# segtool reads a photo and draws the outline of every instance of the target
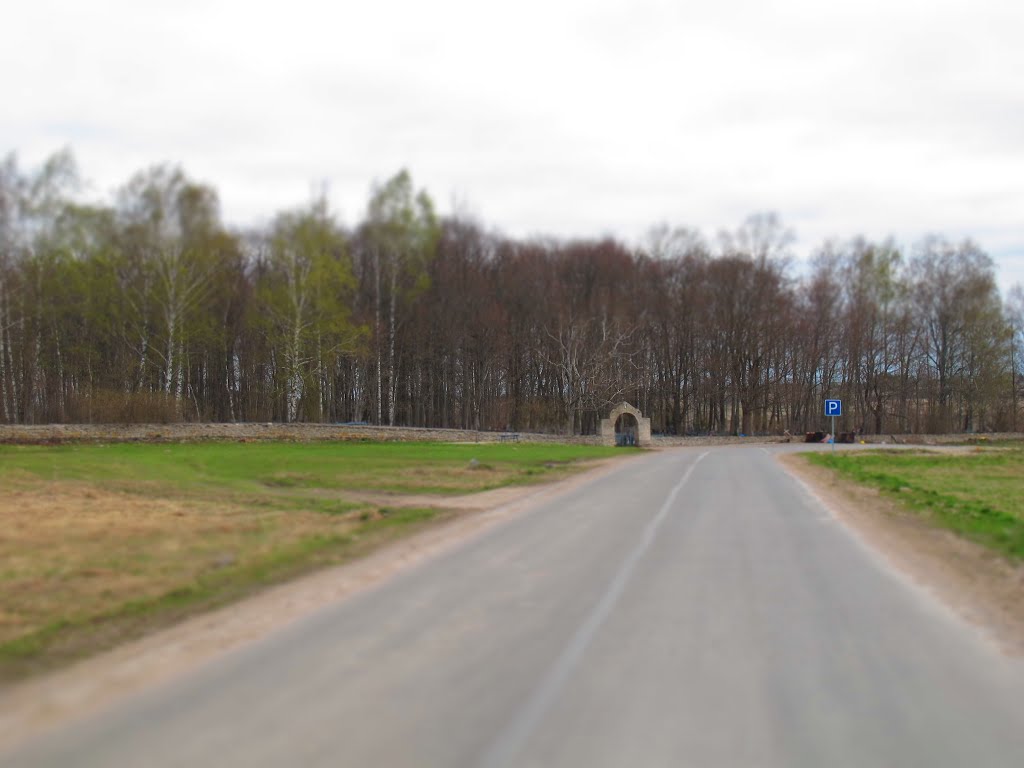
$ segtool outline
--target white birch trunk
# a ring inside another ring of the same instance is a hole
[[[393,427],[395,423],[395,405],[397,386],[395,371],[396,318],[397,264],[392,264],[389,325],[388,402],[388,424]]]
[[[288,390],[287,417],[289,422],[295,421],[297,417],[297,408],[301,393],[302,382],[299,367],[299,358],[301,347],[300,326],[297,318],[293,328],[288,357],[289,377]]]
[[[232,381],[232,369],[236,369],[237,365],[237,358],[233,353],[230,367],[226,367],[225,374],[225,384],[229,407],[229,415],[232,422],[236,422],[237,418],[234,399],[234,385]]]
[[[379,249],[374,248],[374,255],[376,300],[375,305],[375,339],[377,356],[376,387],[376,424],[382,424],[382,361],[381,338],[381,289],[380,256]]]
[[[4,292],[0,289],[0,406],[2,410],[4,421],[8,423],[12,422],[11,413],[8,404],[7,369],[7,360],[9,356],[8,337],[6,321],[6,310]]]
[[[35,317],[32,359],[32,392],[26,392],[32,399],[38,413],[38,408],[43,402],[43,394],[45,390],[45,376],[42,364],[42,357],[41,340],[43,328],[41,310],[41,303],[37,302],[35,310]],[[37,272],[37,296],[42,296],[42,284],[41,273]],[[29,418],[28,412],[25,418]]]
[[[165,355],[165,364],[166,368],[164,389],[167,396],[171,395],[175,380],[174,357],[174,344],[176,329],[176,314],[171,308],[172,295],[169,299],[167,311],[165,313],[165,320],[167,327],[167,343]]]
[[[180,403],[184,395],[185,375],[185,359],[183,343],[180,340],[177,347],[175,369],[176,373],[174,394],[176,403]]]
[[[58,419],[63,423],[65,414],[65,380],[60,338],[55,321],[53,327],[53,332],[55,347],[55,355],[57,366],[58,388],[59,395],[58,408]]]
[[[308,268],[304,269],[300,267],[296,255],[292,252],[288,279],[292,312],[289,345],[286,355],[286,364],[288,368],[287,401],[287,418],[290,423],[297,418],[297,408],[303,393],[303,387],[301,375],[301,352],[302,334],[308,286]]]
[[[324,419],[324,401],[325,383],[322,346],[322,335],[318,326],[316,343],[317,375],[318,388],[317,395],[317,411],[318,423],[323,423]]]
[[[148,353],[148,338],[145,332],[144,325],[140,335],[140,346],[139,369],[137,385],[136,389],[141,390],[144,384]]]

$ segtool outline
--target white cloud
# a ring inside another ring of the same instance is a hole
[[[444,204],[454,195],[468,200],[486,221],[512,234],[637,235],[662,218],[713,232],[735,225],[748,211],[774,209],[797,230],[804,252],[828,236],[895,236],[907,242],[929,231],[975,236],[1001,263],[1001,283],[1024,281],[1024,92],[1017,83],[1024,61],[1019,41],[1024,5],[996,0],[827,4],[807,0],[702,2],[522,2],[511,5],[462,1],[357,3],[149,2],[36,2],[5,11],[5,45],[0,51],[0,83],[5,94],[0,149],[17,151],[30,163],[69,142],[101,191],[109,191],[140,167],[164,160],[182,163],[190,173],[219,187],[227,220],[244,225],[307,199],[311,185],[325,179],[350,224],[361,214],[370,182],[404,166]]]

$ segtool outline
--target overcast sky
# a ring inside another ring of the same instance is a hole
[[[616,236],[635,243],[657,221],[699,228],[710,237],[757,211],[775,211],[797,232],[797,251],[804,256],[828,237],[895,237],[905,245],[930,232],[975,239],[997,260],[1002,287],[1024,280],[1024,4],[1016,0],[864,0],[842,4],[810,0],[761,0],[588,2],[455,0],[347,2],[146,2],[4,0],[0,69],[0,155],[14,150],[24,166],[71,145],[96,197],[105,197],[137,170],[163,160],[181,164],[189,175],[218,188],[226,222],[239,226],[264,221],[279,210],[307,203],[314,185],[326,181],[335,210],[349,226],[362,216],[371,183],[406,167],[446,213],[456,204],[509,235]]]

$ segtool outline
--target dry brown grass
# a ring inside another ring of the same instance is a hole
[[[270,553],[318,535],[335,536],[351,532],[357,525],[355,514],[327,515],[317,512],[243,508],[229,504],[161,499],[114,493],[70,482],[38,483],[22,478],[0,497],[0,584],[0,643],[40,629],[58,618],[75,621],[104,614],[128,602],[157,598],[194,581],[210,571],[256,562]]]

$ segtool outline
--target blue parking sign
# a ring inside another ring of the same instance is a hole
[[[825,399],[825,416],[835,417],[842,416],[842,401],[839,399]]]

